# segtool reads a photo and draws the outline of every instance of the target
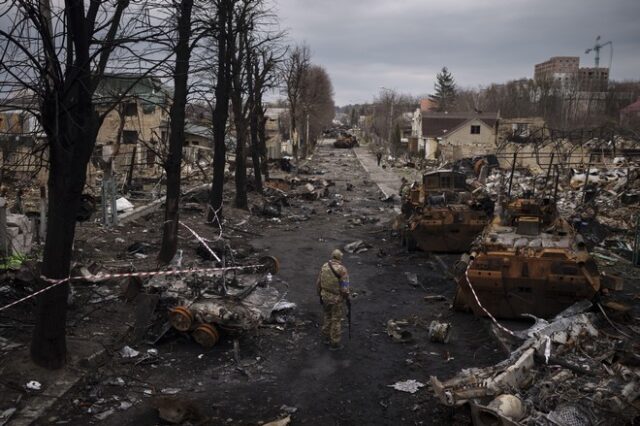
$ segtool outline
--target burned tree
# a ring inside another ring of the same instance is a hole
[[[182,0],[178,6],[177,27],[177,42],[174,48],[175,56],[174,85],[174,94],[170,112],[170,129],[168,154],[164,166],[167,178],[167,190],[165,206],[165,218],[163,228],[162,245],[158,258],[159,262],[166,264],[170,262],[177,249],[177,241],[179,214],[179,206],[181,175],[182,153],[184,138],[185,111],[188,89],[189,62],[191,54],[191,18],[193,6],[193,0]]]
[[[250,75],[248,89],[251,106],[249,113],[250,136],[251,142],[251,151],[256,188],[258,192],[262,192],[262,177],[268,178],[266,136],[266,126],[265,107],[263,103],[263,97],[266,91],[274,88],[278,80],[278,75],[275,71],[283,56],[278,53],[276,44],[272,42],[255,50],[252,55],[248,55],[251,59],[247,64]],[[274,41],[280,38],[278,34]],[[246,48],[250,52],[250,45]]]
[[[256,118],[254,111],[258,95],[256,88],[260,91],[260,104],[264,84],[273,65],[271,63],[266,71],[262,69],[257,59],[261,49],[267,48],[269,44],[281,36],[281,33],[270,34],[267,28],[271,16],[265,8],[264,2],[259,0],[242,0],[235,9],[234,17],[235,25],[235,41],[231,48],[231,70],[232,80],[231,101],[233,109],[233,120],[236,137],[235,178],[236,189],[235,206],[244,209],[248,208],[247,193],[247,174],[246,170],[247,142],[257,145],[257,123],[250,127],[251,120]],[[253,163],[259,191],[261,189],[260,170],[260,159],[258,155],[252,155]]]
[[[31,346],[31,356],[35,363],[47,368],[60,368],[66,362],[66,341],[65,337],[68,285],[64,280],[69,274],[76,219],[86,178],[86,171],[95,143],[98,131],[105,115],[98,113],[94,96],[105,74],[113,52],[123,44],[139,37],[143,31],[132,17],[128,26],[120,25],[130,4],[128,0],[109,1],[92,1],[86,6],[83,0],[66,0],[63,5],[52,6],[48,0],[33,1],[19,0],[5,3],[0,14],[12,20],[10,27],[0,30],[1,66],[4,90],[32,93],[38,106],[38,118],[47,138],[49,157],[48,193],[48,229],[43,254],[41,273],[48,280],[43,284],[52,288],[38,297],[35,324]],[[120,66],[126,68],[126,58],[122,57]]]
[[[230,49],[234,42],[233,25],[233,12],[237,0],[220,0],[213,3],[216,8],[214,21],[210,23],[210,33],[216,47],[216,53],[215,76],[216,80],[214,93],[215,97],[215,106],[213,110],[212,119],[214,146],[213,180],[209,200],[209,206],[208,221],[221,226],[224,180],[224,171],[226,163],[226,126],[229,114],[229,108],[231,84],[231,78]]]

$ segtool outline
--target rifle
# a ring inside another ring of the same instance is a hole
[[[351,301],[350,296],[347,296],[346,300],[347,310],[348,328],[348,332],[349,340],[351,340]]]

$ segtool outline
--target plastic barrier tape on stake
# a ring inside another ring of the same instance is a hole
[[[230,270],[257,269],[266,265],[257,264],[259,265],[235,266],[237,267],[213,268],[185,269],[163,271],[153,271],[122,273],[114,273],[106,274],[100,273],[88,276],[78,276],[61,279],[53,279],[42,276],[40,277],[42,280],[52,284],[44,288],[4,306],[0,308],[0,312],[10,308],[37,296],[57,286],[71,281],[84,280],[92,282],[97,282],[115,278],[140,277],[162,276],[177,275],[184,274],[199,273],[222,272]]]

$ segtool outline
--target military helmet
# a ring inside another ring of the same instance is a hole
[[[332,253],[332,258],[338,260],[342,260],[343,256],[343,253],[338,249],[334,249]]]

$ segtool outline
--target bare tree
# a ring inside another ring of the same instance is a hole
[[[106,72],[113,52],[125,43],[137,38],[139,26],[131,18],[127,26],[120,25],[130,4],[128,0],[107,1],[95,0],[86,5],[84,0],[65,0],[63,5],[53,7],[48,0],[17,0],[4,3],[1,15],[11,20],[11,26],[0,30],[1,67],[4,90],[30,91],[37,100],[37,115],[47,138],[49,150],[48,203],[48,229],[43,254],[42,275],[53,280],[64,280],[69,274],[71,252],[75,230],[76,215],[80,206],[87,168],[100,126],[105,115],[97,112],[94,95]],[[36,363],[47,368],[58,368],[65,364],[66,356],[65,324],[68,284],[64,283],[52,287],[38,298],[35,326],[31,346],[31,356]],[[125,67],[123,57],[120,66]]]
[[[177,240],[178,230],[182,156],[184,138],[185,112],[188,90],[188,83],[189,65],[192,47],[191,41],[192,33],[191,23],[192,19],[193,0],[181,0],[177,6],[178,11],[176,24],[177,42],[174,49],[175,56],[174,89],[173,100],[170,111],[170,123],[169,150],[164,166],[167,178],[167,189],[161,249],[158,258],[159,262],[165,264],[169,263],[177,251]]]
[[[288,102],[291,125],[291,135],[293,146],[293,153],[295,158],[298,158],[299,143],[298,124],[297,117],[298,119],[300,100],[304,76],[310,65],[310,51],[308,45],[302,44],[292,48],[284,62],[283,72],[285,87],[285,92]]]
[[[213,2],[215,9],[215,19],[211,23],[210,32],[217,51],[215,69],[215,105],[212,116],[214,147],[213,181],[210,193],[208,221],[221,227],[224,181],[224,171],[226,163],[226,126],[229,114],[229,105],[232,80],[231,71],[231,55],[234,43],[234,6],[238,0],[218,0]]]
[[[266,92],[278,85],[278,77],[277,68],[283,58],[283,54],[279,49],[278,43],[283,33],[275,35],[270,42],[253,50],[253,54],[247,56],[252,58],[247,64],[250,74],[248,89],[251,106],[249,112],[250,116],[249,120],[252,158],[256,190],[262,193],[262,174],[268,179],[266,136],[266,127],[265,107],[263,103],[263,98]]]
[[[335,115],[335,107],[333,99],[334,91],[329,75],[323,67],[311,64],[303,75],[299,101],[300,107],[299,111],[300,115],[296,121],[299,127],[300,133],[305,134],[302,150],[303,156],[306,156],[308,150],[313,148],[315,142],[324,129],[330,126]]]
[[[385,145],[387,149],[396,154],[396,148],[392,143],[393,129],[395,124],[405,112],[413,112],[418,105],[418,100],[413,96],[399,93],[394,90],[383,88],[375,99],[372,108],[372,119],[370,131],[373,135],[373,139],[379,144]]]

